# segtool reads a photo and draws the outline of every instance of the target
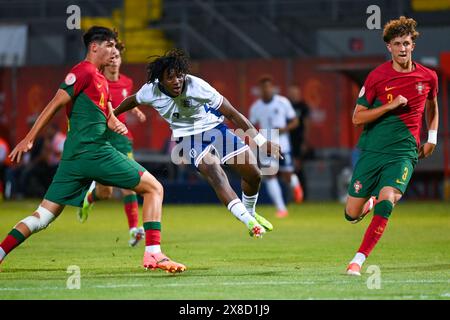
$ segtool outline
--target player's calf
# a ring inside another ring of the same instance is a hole
[[[44,229],[54,220],[56,216],[46,208],[39,206],[34,215],[27,217],[19,222],[11,231],[2,242],[0,245],[0,263],[4,259],[6,255],[23,242],[27,238],[32,234],[40,231]],[[24,226],[26,227],[24,230]]]

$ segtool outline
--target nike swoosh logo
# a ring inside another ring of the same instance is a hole
[[[404,182],[399,180],[398,178],[396,181],[396,183],[404,185],[405,183]]]
[[[397,87],[394,87],[396,86],[390,87],[386,86],[385,89],[385,91],[389,91]]]

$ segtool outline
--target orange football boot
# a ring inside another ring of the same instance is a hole
[[[294,201],[299,204],[299,203],[303,203],[304,195],[303,189],[300,183],[299,185],[294,188],[293,191]]]
[[[284,218],[288,216],[288,211],[286,210],[278,210],[276,214],[276,217],[279,218]]]
[[[359,264],[355,263],[350,263],[346,271],[347,275],[357,276],[361,276],[360,270],[361,272],[361,266]]]
[[[144,268],[153,270],[157,268],[164,270],[167,272],[174,273],[186,271],[186,267],[182,264],[173,261],[161,252],[157,253],[144,252],[143,263]]]

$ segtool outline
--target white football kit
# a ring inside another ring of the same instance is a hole
[[[288,122],[296,117],[296,113],[289,100],[285,97],[275,94],[272,99],[272,100],[267,103],[260,99],[254,102],[250,108],[250,113],[249,120],[254,124],[258,124],[261,129],[277,129],[286,127]],[[289,134],[287,132],[279,134],[279,143],[284,159],[280,159],[280,171],[293,171],[293,164],[291,154],[291,146],[289,138]],[[267,137],[267,131],[262,132],[270,141],[270,137]]]
[[[235,136],[223,123],[224,117],[217,109],[222,105],[223,97],[220,93],[205,81],[197,77],[190,75],[186,75],[183,89],[181,94],[176,97],[169,96],[161,90],[159,82],[148,83],[144,84],[136,94],[136,101],[140,104],[152,106],[170,125],[174,138],[178,138],[177,141],[179,147],[176,151],[181,148],[183,150],[182,155],[185,159],[189,159],[191,163],[197,167],[203,157],[209,152],[213,152],[220,158],[222,163],[244,151],[248,148],[239,137]]]
[[[191,75],[186,75],[185,79],[184,88],[180,95],[176,97],[171,97],[162,92],[160,89],[158,81],[144,84],[136,94],[136,99],[139,104],[150,105],[169,123],[175,138],[197,134],[213,128],[224,121],[224,117],[215,111],[222,105],[223,97],[215,89],[202,79]]]

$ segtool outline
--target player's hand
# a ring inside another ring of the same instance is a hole
[[[419,151],[419,156],[418,154],[419,159],[421,159],[429,157],[433,152],[436,146],[435,144],[429,143],[428,142],[420,146]]]
[[[138,119],[141,123],[146,121],[146,116],[142,111],[137,108],[134,108],[132,112],[134,113],[134,114]]]
[[[394,109],[401,106],[406,106],[408,101],[404,96],[400,95],[399,95],[391,102],[392,108],[393,109]]]
[[[28,152],[33,146],[33,142],[29,140],[25,139],[23,139],[12,151],[9,155],[10,160],[13,162],[15,162],[14,161],[18,163],[21,161],[22,155],[24,153]]]
[[[112,131],[122,135],[126,135],[128,132],[128,130],[126,126],[121,121],[117,119],[117,117],[112,114],[111,114],[107,122],[108,128],[112,130]]]
[[[267,151],[267,155],[274,157],[276,159],[284,159],[281,153],[281,149],[279,145],[270,141],[267,141],[260,147]]]

